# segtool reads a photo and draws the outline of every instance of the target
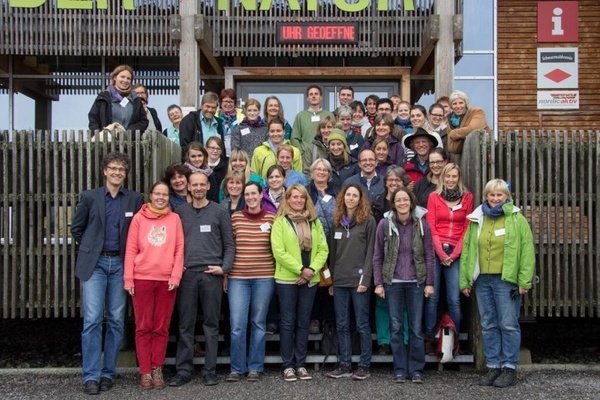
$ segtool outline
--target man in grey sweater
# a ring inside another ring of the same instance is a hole
[[[223,275],[228,273],[231,269],[234,258],[235,248],[230,217],[226,209],[206,198],[210,186],[207,175],[202,172],[193,172],[188,180],[188,188],[192,196],[192,203],[182,205],[175,211],[181,218],[185,237],[184,264],[185,268],[177,296],[177,304],[179,319],[179,329],[176,360],[177,373],[168,382],[169,386],[180,386],[190,381],[193,369],[194,339],[198,300],[200,298],[203,317],[203,328],[206,339],[206,352],[203,379],[205,385],[209,386],[218,384],[218,379],[215,372],[216,368],[219,326],[219,319],[223,289]]]

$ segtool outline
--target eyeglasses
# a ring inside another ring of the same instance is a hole
[[[329,172],[329,170],[325,168],[315,168],[314,171],[319,172]]]
[[[389,182],[402,182],[402,180],[397,178],[387,178],[386,181]]]
[[[432,165],[442,165],[446,162],[442,160],[443,161],[429,161],[429,164]]]
[[[359,161],[361,162],[376,162],[376,159],[372,158],[367,158],[369,159],[363,159]]]
[[[380,107],[376,109],[379,111],[391,111],[393,110],[389,107]]]
[[[232,104],[236,103],[235,102],[234,100],[223,99],[225,100],[221,100],[221,103]]]
[[[221,151],[221,148],[217,146],[208,146],[206,147],[208,150],[215,151]]]
[[[121,167],[108,166],[106,167],[109,171],[114,172],[123,173],[127,170],[125,168]]]
[[[434,118],[442,118],[445,116],[442,114],[429,114]]]

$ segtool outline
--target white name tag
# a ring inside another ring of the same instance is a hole
[[[241,135],[246,135],[250,133],[250,129],[248,128],[244,128],[242,129],[241,130]]]
[[[126,107],[129,102],[128,98],[123,98],[120,103],[121,107]]]
[[[317,115],[313,115],[311,118],[311,122],[320,122],[320,117]]]
[[[331,273],[329,269],[325,270],[323,272],[324,279],[325,278],[327,279],[331,277]]]
[[[342,232],[335,232],[334,239],[338,240],[342,238]]]
[[[462,204],[458,204],[454,206],[450,209],[453,211],[456,211],[462,209]]]
[[[358,148],[358,144],[351,144],[349,147],[350,150],[354,150]]]
[[[503,229],[499,229],[495,231],[495,235],[496,237],[500,236],[504,236],[505,234],[505,228],[501,228]]]
[[[328,203],[332,198],[332,196],[327,194],[323,196],[322,201],[326,203]]]
[[[133,217],[133,212],[125,212],[125,217]]]
[[[270,230],[271,226],[269,223],[265,223],[261,225],[260,224],[260,228],[262,232],[268,232]]]
[[[211,232],[211,226],[209,225],[201,225],[200,228],[200,232],[205,233]]]

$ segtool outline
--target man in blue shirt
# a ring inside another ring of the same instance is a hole
[[[105,178],[105,185],[99,188],[82,192],[71,226],[72,236],[79,245],[75,273],[82,283],[82,303],[83,319],[82,344],[82,367],[84,392],[92,395],[112,388],[115,375],[117,356],[122,343],[127,298],[123,285],[123,262],[128,229],[133,216],[142,207],[143,199],[139,193],[125,189],[122,186],[130,166],[130,158],[124,153],[112,152],[105,155],[101,162],[101,168]],[[107,318],[104,345],[102,341],[102,326],[105,310]]]
[[[377,161],[375,157],[375,153],[370,149],[363,149],[359,154],[359,159],[358,163],[360,168],[360,172],[346,179],[343,186],[353,183],[358,185],[364,188],[368,195],[369,200],[369,204],[372,204],[385,194],[385,187],[383,177],[377,176],[376,169]]]

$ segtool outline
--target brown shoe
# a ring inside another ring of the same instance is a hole
[[[162,367],[157,367],[152,370],[152,375],[151,373],[153,387],[156,389],[163,389],[166,385],[163,375],[162,371]]]
[[[140,378],[140,387],[145,390],[154,388],[153,387],[153,382],[151,374],[142,374]]]

